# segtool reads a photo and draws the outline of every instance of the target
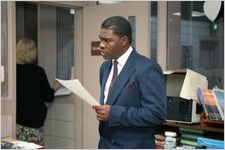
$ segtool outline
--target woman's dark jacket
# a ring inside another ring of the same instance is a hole
[[[50,87],[46,74],[43,68],[42,68],[38,66],[25,64],[26,65],[17,64],[17,80],[16,78],[17,84],[16,82],[17,88],[17,101],[16,122],[21,125],[34,128],[38,128],[42,127],[46,118],[47,112],[47,108],[45,104],[45,102],[52,102],[54,99],[54,89]]]

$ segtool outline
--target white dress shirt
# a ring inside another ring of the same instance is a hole
[[[117,76],[119,76],[119,74],[123,68],[129,56],[133,50],[134,49],[130,46],[128,50],[121,56],[117,59],[118,65],[117,64],[118,72]],[[114,58],[112,61],[113,66],[112,64],[111,70],[108,77],[105,87],[104,94],[104,104],[106,103],[108,96],[109,89],[110,87],[111,79],[112,79],[114,63],[113,64]]]

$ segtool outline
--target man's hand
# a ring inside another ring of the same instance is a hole
[[[99,106],[92,106],[93,110],[94,108],[97,115],[96,116],[96,118],[100,121],[108,121],[109,117],[110,107],[109,105],[103,105]]]

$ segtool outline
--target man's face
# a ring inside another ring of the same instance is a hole
[[[115,59],[116,59],[121,56],[123,49],[123,43],[121,37],[113,33],[113,31],[109,29],[100,29],[100,31],[99,38],[101,42],[100,43],[99,48],[100,46],[101,55],[102,55],[104,59],[110,59],[108,60]]]

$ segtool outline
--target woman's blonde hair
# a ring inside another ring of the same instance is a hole
[[[34,41],[27,38],[22,38],[17,44],[17,50],[16,57],[17,55],[16,60],[17,64],[31,64],[35,59],[36,61],[37,53],[37,49],[36,45]]]

